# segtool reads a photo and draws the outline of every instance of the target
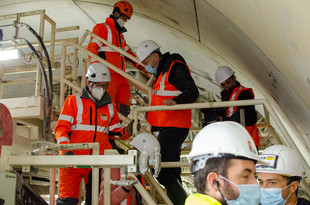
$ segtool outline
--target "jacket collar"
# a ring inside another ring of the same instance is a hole
[[[161,58],[158,66],[157,71],[155,75],[155,76],[159,76],[159,75],[162,71],[166,72],[167,70],[167,68],[166,67],[171,65],[169,64],[168,63],[168,59],[170,55],[169,51],[168,53],[167,51]]]
[[[234,90],[236,88],[240,86],[241,85],[239,81],[236,80],[235,85],[236,86],[234,86],[230,89],[228,91],[224,90],[221,91],[221,95],[224,96],[225,100],[227,98],[229,101],[230,96]]]
[[[161,57],[159,64],[155,77],[158,76],[162,72],[164,73],[168,71],[173,61],[177,60],[182,62],[186,64],[186,62],[182,56],[177,53],[169,54],[171,53],[167,52]]]
[[[108,104],[112,103],[112,101],[110,95],[106,92],[105,91],[104,95],[99,101],[95,102],[95,99],[91,96],[88,86],[85,86],[82,91],[80,97],[83,98],[88,99],[94,102],[96,106],[96,108],[98,108]]]
[[[118,23],[116,21],[115,17],[111,14],[106,20],[106,21],[108,24],[112,24],[117,30],[120,34],[127,32],[127,29],[123,26],[124,27],[120,27]]]

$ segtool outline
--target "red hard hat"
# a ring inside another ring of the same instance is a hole
[[[121,13],[125,14],[129,19],[132,17],[133,12],[133,8],[131,4],[129,2],[125,1],[120,1],[114,4],[116,5],[113,6],[114,8],[117,7],[119,8]]]

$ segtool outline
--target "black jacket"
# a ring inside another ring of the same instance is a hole
[[[295,205],[310,205],[310,201],[307,200],[303,198],[298,198],[297,204]]]
[[[224,121],[234,121],[240,123],[240,109],[244,109],[245,117],[245,125],[248,126],[253,126],[257,121],[257,114],[255,110],[255,106],[254,105],[252,106],[239,106],[237,107],[237,111],[230,117],[226,117],[226,111],[224,111],[225,114],[223,115],[224,119]],[[244,90],[246,91],[241,91],[237,99],[238,100],[245,100],[254,99],[254,98],[248,90]],[[229,90],[228,92],[224,90],[221,93],[222,101],[229,101],[231,93],[232,93],[233,89]],[[241,85],[240,84],[237,80],[236,83],[235,87],[239,87]]]
[[[191,103],[195,102],[198,97],[199,93],[198,89],[190,73],[187,68],[184,64],[179,62],[175,62],[172,67],[168,79],[168,81],[180,91],[183,92],[178,96],[174,97],[172,100],[176,101],[177,104],[182,104]],[[154,83],[156,82],[160,73],[164,73],[168,71],[170,67],[172,62],[176,60],[186,63],[182,56],[178,54],[171,54],[167,51],[162,57],[159,63],[155,77]]]

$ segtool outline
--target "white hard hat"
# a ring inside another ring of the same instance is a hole
[[[141,152],[146,151],[151,158],[155,157],[156,149],[159,149],[160,152],[160,145],[158,141],[152,134],[146,133],[139,133],[130,143],[130,144]]]
[[[227,66],[222,66],[218,68],[215,73],[215,77],[216,81],[219,85],[229,78],[234,75],[234,71],[232,71],[232,69]]]
[[[131,145],[140,151],[140,155],[138,159],[139,169],[140,173],[145,174],[149,168],[149,164],[154,166],[154,177],[156,177],[159,175],[161,168],[160,169],[161,162],[160,145],[157,139],[152,135],[148,133],[139,133],[130,143]]]
[[[151,54],[151,53],[160,48],[158,44],[155,42],[151,40],[146,40],[139,44],[138,49],[137,47],[137,51],[136,53],[138,58],[141,62]]]
[[[198,133],[193,142],[191,151],[188,156],[188,160],[198,161],[195,170],[196,171],[204,167],[207,159],[212,158],[223,157],[228,156],[233,158],[236,157],[236,158],[240,157],[258,161],[259,159],[256,147],[254,142],[252,138],[244,127],[238,123],[231,121],[225,121],[223,122],[217,122],[210,124],[205,127]]]
[[[262,162],[264,162],[264,164],[259,164],[259,162],[256,166],[256,172],[271,173],[292,176],[297,176],[302,177],[303,172],[302,165],[302,159],[299,154],[292,149],[286,146],[282,145],[274,145],[265,149],[259,157]]]
[[[86,77],[87,79],[88,77],[88,81],[95,82],[110,82],[111,80],[110,72],[108,68],[108,67],[101,63],[97,63],[97,62],[90,65],[87,70]]]

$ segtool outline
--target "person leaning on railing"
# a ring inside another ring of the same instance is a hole
[[[194,81],[191,75],[190,70],[182,56],[178,54],[171,54],[168,52],[163,55],[160,51],[160,47],[153,40],[148,40],[141,43],[137,49],[137,56],[139,59],[145,66],[146,71],[155,75],[153,86],[152,95],[151,106],[156,105],[171,105],[191,103],[195,102],[199,93]],[[170,110],[166,111],[162,111],[148,112],[147,117],[147,121],[152,127],[152,131],[159,131],[158,140],[161,146],[161,154],[163,162],[172,161],[180,161],[181,146],[188,134],[191,126],[191,110]],[[167,189],[167,193],[174,205],[182,204],[183,205],[187,195],[181,184],[181,168],[164,168],[161,171],[157,179]]]
[[[235,73],[232,69],[227,66],[221,66],[216,70],[215,77],[216,81],[222,88],[221,95],[222,101],[226,101],[247,100],[254,99],[254,93],[251,88],[247,88],[241,85],[236,79]],[[236,106],[226,107],[223,111],[217,113],[222,113],[222,116],[219,115],[220,121],[234,121],[242,124],[242,119],[240,115],[241,110],[244,110],[244,125],[247,130],[253,139],[257,148],[260,144],[260,139],[258,130],[256,125],[257,119],[257,115],[254,104],[253,106]]]

